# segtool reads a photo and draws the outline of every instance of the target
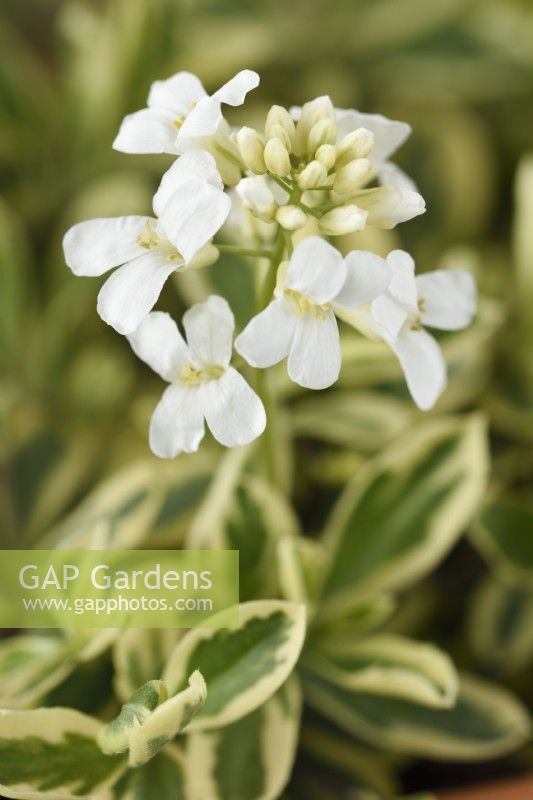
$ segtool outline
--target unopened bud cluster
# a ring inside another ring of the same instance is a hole
[[[275,105],[268,112],[263,135],[251,127],[243,127],[237,135],[237,143],[241,158],[247,170],[255,176],[265,176],[284,190],[281,199],[271,192],[270,208],[260,207],[249,196],[244,205],[262,219],[276,220],[283,228],[293,231],[305,226],[310,217],[317,220],[320,231],[326,235],[341,235],[364,228],[368,214],[357,202],[358,195],[375,177],[375,167],[369,158],[374,144],[373,132],[363,128],[351,131],[339,139],[334,111],[328,98],[319,98],[304,105],[296,121],[285,108]]]

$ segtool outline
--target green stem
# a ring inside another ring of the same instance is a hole
[[[265,258],[270,259],[272,254],[271,250],[248,248],[241,247],[237,245],[221,244],[216,244],[217,249],[222,253],[226,253],[252,257]]]
[[[275,486],[280,487],[276,455],[276,431],[275,410],[268,384],[268,378],[262,370],[258,369],[256,373],[256,390],[263,403],[267,417],[267,426],[260,440],[262,449],[265,470],[268,480]],[[283,230],[279,228],[276,241],[270,257],[270,264],[258,297],[258,310],[262,311],[270,303],[276,284],[277,269],[285,251],[285,239]]]

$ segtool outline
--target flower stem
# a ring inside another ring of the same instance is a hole
[[[263,403],[267,417],[267,426],[261,438],[261,443],[265,473],[269,481],[275,486],[281,489],[279,472],[277,468],[276,447],[276,430],[275,409],[266,374],[259,368],[256,372],[256,390]],[[279,228],[275,244],[270,255],[270,264],[258,297],[258,310],[262,311],[270,303],[276,284],[277,269],[285,251],[285,239],[283,230]]]

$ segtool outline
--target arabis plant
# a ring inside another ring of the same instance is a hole
[[[127,153],[168,153],[178,157],[164,175],[153,201],[154,215],[91,220],[74,226],[64,237],[65,260],[76,275],[99,276],[118,266],[100,290],[97,309],[102,319],[129,338],[133,351],[169,383],[150,424],[150,445],[156,454],[164,458],[196,450],[204,434],[204,420],[217,440],[228,447],[249,443],[263,432],[266,418],[262,401],[230,364],[234,319],[226,300],[215,295],[189,310],[183,318],[187,344],[168,314],[151,312],[170,273],[212,265],[222,251],[257,260],[258,311],[236,339],[235,348],[252,368],[265,369],[288,357],[288,374],[295,383],[310,389],[323,389],[335,383],[341,370],[341,345],[336,316],[387,344],[399,358],[411,395],[421,409],[432,408],[446,384],[446,369],[438,343],[422,326],[456,330],[470,324],[477,300],[472,277],[461,271],[440,271],[415,277],[413,259],[406,253],[396,250],[385,259],[361,249],[342,255],[335,245],[336,238],[371,226],[388,229],[425,211],[425,203],[412,182],[390,159],[411,133],[408,124],[333,106],[329,97],[322,97],[290,110],[275,105],[268,111],[262,132],[246,126],[234,132],[222,115],[222,104],[238,106],[260,81],[256,73],[244,69],[210,97],[196,77],[185,71],[151,86],[147,107],[125,118],[113,147]],[[231,242],[213,241],[231,212]],[[267,386],[258,373],[255,386],[264,401]]]

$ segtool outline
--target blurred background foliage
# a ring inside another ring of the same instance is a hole
[[[63,261],[60,239],[69,225],[89,217],[148,212],[154,188],[169,158],[114,153],[110,146],[124,114],[143,106],[150,83],[184,68],[198,74],[210,90],[246,66],[261,73],[262,83],[230,120],[260,122],[271,103],[293,105],[327,92],[338,107],[353,107],[408,121],[415,131],[398,158],[427,201],[428,212],[396,231],[353,235],[344,245],[385,252],[398,245],[410,250],[422,271],[442,265],[469,268],[477,277],[481,295],[479,316],[470,330],[442,337],[450,371],[450,386],[433,414],[479,409],[490,418],[493,467],[489,494],[468,543],[462,543],[434,576],[407,594],[396,629],[433,638],[461,664],[503,681],[533,704],[533,540],[531,491],[533,475],[533,154],[533,4],[528,0],[116,0],[3,0],[0,19],[0,280],[1,546],[17,548],[35,544],[104,478],[143,459],[164,483],[174,468],[198,477],[191,504],[200,494],[219,452],[208,442],[194,465],[160,465],[148,452],[145,429],[161,386],[95,313],[96,281],[72,278]],[[383,347],[346,331],[341,391],[307,396],[288,386],[282,370],[276,375],[284,400],[280,476],[308,528],[316,531],[337,491],[362,463],[422,417],[408,398],[396,363]],[[249,317],[254,287],[250,266],[226,256],[208,273],[186,277],[166,288],[160,305],[179,315],[186,305],[213,288],[227,295],[241,324]],[[419,765],[406,783],[411,789],[435,783],[434,767]],[[497,774],[533,760],[528,750],[493,768]],[[165,543],[165,512],[172,518],[172,498],[159,521]],[[488,606],[493,610],[490,625],[483,624]]]

